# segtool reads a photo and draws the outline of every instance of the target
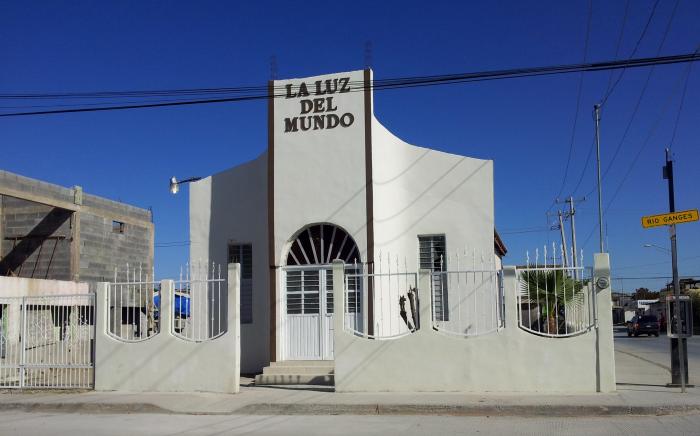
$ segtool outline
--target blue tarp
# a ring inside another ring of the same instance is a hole
[[[175,294],[174,299],[174,315],[183,318],[189,318],[191,314],[191,304],[190,297],[182,295]],[[160,308],[160,295],[154,295],[154,304]]]

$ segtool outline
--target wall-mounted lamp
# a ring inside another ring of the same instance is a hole
[[[173,176],[170,180],[170,192],[173,194],[177,194],[179,191],[179,185],[184,183],[188,183],[196,181],[201,180],[201,177],[192,177],[179,181]]]

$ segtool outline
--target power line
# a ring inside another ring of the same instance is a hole
[[[677,129],[682,111],[687,89],[688,84],[692,67],[692,63],[688,65],[685,81],[683,88],[675,122],[671,139],[669,144],[669,148],[672,147],[675,140]]]
[[[630,55],[630,59],[635,55],[647,31],[654,16],[655,12],[660,0],[656,0],[653,6],[649,16],[645,25]],[[613,84],[608,90],[601,101],[601,106],[604,106],[610,96],[614,91],[616,87],[624,75],[626,69],[623,68],[621,73]]]
[[[537,228],[518,230],[508,231],[498,232],[504,235],[524,234],[525,233],[541,233],[551,231],[551,229],[547,227],[540,227],[542,228]]]
[[[640,94],[621,138],[617,145],[611,158],[602,176],[603,181],[605,179],[614,164],[617,157],[625,141],[638,112],[649,85],[652,75],[654,71],[654,67],[650,68],[640,92]],[[658,47],[656,52],[656,56],[659,56],[671,28],[679,2],[679,0],[676,0]],[[587,196],[591,195],[595,190],[595,186],[585,195]]]
[[[574,146],[575,141],[575,137],[580,107],[580,103],[582,94],[584,73],[582,71],[579,75],[576,103],[570,140],[569,149],[561,185],[555,198],[559,198],[565,187]],[[583,62],[585,63],[587,59],[592,13],[592,0],[589,0],[588,9],[588,13],[586,29],[586,34],[583,55]]]
[[[673,96],[680,85],[683,75],[681,74],[675,84],[673,90],[669,92],[668,97],[641,146],[631,163],[623,178],[617,187],[604,210],[608,211],[613,204],[622,187],[631,173],[642,153],[654,135],[657,128],[664,117],[670,105]],[[582,246],[585,247],[599,226],[596,223],[589,234],[586,238]]]
[[[627,20],[630,2],[630,0],[627,0],[625,6],[624,15],[623,13],[622,23],[618,37],[616,45],[615,53],[614,57],[617,58],[619,54],[620,49],[623,38]],[[614,71],[611,71],[608,79],[608,83],[606,87],[606,95],[609,92],[612,84],[612,79],[614,75]]]
[[[689,54],[683,54],[660,57],[645,58],[566,65],[514,69],[422,77],[393,79],[386,79],[372,82],[369,87],[375,90],[395,89],[496,80],[563,74],[578,72],[604,71],[625,68],[634,68],[657,65],[665,65],[692,62],[700,60],[700,55],[696,52]],[[162,107],[208,104],[259,100],[273,98],[282,98],[286,96],[284,92],[277,94],[270,95],[261,92],[233,97],[203,99],[171,102],[153,103],[149,102],[141,104],[94,107],[87,108],[83,107],[69,109],[6,113],[0,114],[0,117],[7,117],[89,112]],[[360,92],[365,90],[364,82],[349,90],[352,92]]]
[[[574,189],[572,195],[576,195],[585,175],[587,169],[590,163],[595,147],[595,137],[594,135],[586,158],[585,163]],[[630,2],[630,0],[627,0],[626,2],[619,34],[617,40],[614,58],[618,57],[626,26]],[[609,92],[612,84],[612,80],[614,76],[614,71],[612,69],[608,78],[608,83],[606,89],[606,94]]]
[[[578,180],[572,192],[572,195],[576,195],[585,175],[587,169],[590,163],[593,153],[595,149],[595,136],[594,134],[586,159],[585,163]],[[583,197],[591,195],[589,194]]]
[[[669,258],[669,260],[660,262],[649,263],[633,265],[629,265],[625,266],[612,268],[614,270],[640,268],[649,266],[653,266],[664,265],[672,262]],[[700,258],[700,256],[691,256],[682,258],[677,261],[683,262]]]

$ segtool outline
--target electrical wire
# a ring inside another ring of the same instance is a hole
[[[626,1],[619,34],[617,40],[614,58],[618,57],[622,41],[624,36],[627,20],[629,10],[630,0]],[[594,134],[585,162],[584,166],[580,174],[572,195],[576,195],[580,187],[592,157],[593,152],[595,149],[595,136]],[[611,70],[609,75],[605,95],[609,92],[612,85],[612,80],[614,76],[614,70]]]
[[[617,187],[607,205],[604,209],[606,213],[614,203],[619,193],[635,166],[642,153],[650,141],[664,116],[669,108],[672,98],[678,89],[683,78],[683,74],[681,74],[675,84],[673,90],[669,92],[668,97],[641,146],[629,166],[623,178]],[[596,223],[582,245],[584,248],[598,228],[598,224]]]
[[[673,146],[675,139],[678,126],[680,118],[682,112],[688,84],[692,67],[692,63],[688,65],[688,66],[684,85],[675,121],[672,135],[671,139],[669,143],[669,149]]]
[[[575,110],[567,158],[561,185],[555,199],[560,198],[566,184],[575,142],[576,131],[578,122],[583,85],[584,72],[579,73],[579,77]],[[583,54],[583,62],[585,63],[587,59],[592,15],[592,0],[589,0],[585,40]]]
[[[630,59],[634,57],[651,23],[656,11],[658,5],[661,0],[656,0],[653,6],[649,16],[641,33],[629,57]],[[620,81],[624,75],[626,69],[623,68],[621,73],[613,84],[608,90],[604,96],[601,101],[601,107],[604,106],[610,96],[614,91]]]
[[[350,92],[360,92],[368,88],[375,90],[397,89],[473,82],[491,80],[497,80],[563,74],[578,72],[604,71],[613,69],[630,68],[691,62],[700,60],[700,56],[696,53],[683,54],[660,57],[607,61],[602,62],[502,70],[434,76],[429,76],[375,81],[367,86],[362,82],[354,88],[350,88]],[[286,97],[285,92],[269,94],[260,92],[232,97],[202,99],[160,103],[146,102],[142,104],[108,106],[98,107],[81,107],[68,109],[5,113],[0,113],[0,117],[8,117],[74,113],[177,106],[249,101]]]
[[[651,67],[647,75],[629,120],[621,138],[618,143],[608,164],[602,175],[602,180],[604,180],[613,166],[625,141],[640,108],[655,68]],[[676,0],[670,15],[663,34],[656,52],[656,56],[659,56],[662,50],[664,44],[672,26],[679,2],[679,0]],[[590,196],[596,189],[595,185],[585,196]]]

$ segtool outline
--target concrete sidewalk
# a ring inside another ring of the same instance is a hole
[[[618,386],[618,392],[613,394],[580,394],[576,395],[503,393],[481,394],[447,393],[336,393],[329,389],[310,387],[302,388],[260,387],[244,386],[238,395],[199,393],[143,393],[87,392],[80,393],[58,392],[6,392],[0,395],[0,411],[87,413],[145,413],[188,414],[321,415],[344,414],[488,416],[585,416],[658,415],[700,413],[700,388],[691,388],[684,396],[676,390],[657,386],[627,384]]]

